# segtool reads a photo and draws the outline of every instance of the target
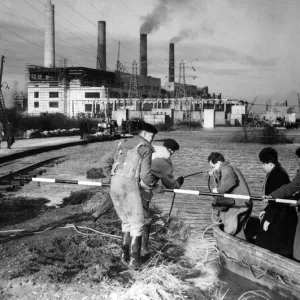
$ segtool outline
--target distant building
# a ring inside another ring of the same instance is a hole
[[[93,117],[105,113],[108,102],[108,98],[123,99],[127,99],[132,75],[130,73],[118,72],[110,72],[102,70],[81,67],[49,68],[40,66],[28,65],[27,70],[28,108],[28,113],[35,115],[46,113],[61,113],[71,117],[77,117],[81,114],[85,114]],[[137,75],[137,83],[139,92],[142,97],[157,98],[160,92],[161,84],[161,79],[148,76]]]
[[[283,102],[275,102],[271,100],[267,100],[269,101],[266,101],[266,113],[261,115],[261,118],[271,122],[277,121],[275,120],[279,118],[286,121],[287,122],[295,122],[296,120],[296,114],[295,107],[293,106],[289,106],[287,100]]]

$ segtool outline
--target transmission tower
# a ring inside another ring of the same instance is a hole
[[[182,60],[180,63],[179,70],[179,79],[177,85],[175,82],[175,99],[186,97],[186,90],[185,73],[185,64]]]
[[[140,96],[138,91],[137,74],[137,63],[134,59],[132,66],[132,72],[130,84],[129,88],[128,99],[130,99],[135,98],[140,99]]]
[[[116,67],[116,71],[123,72],[127,72],[128,74],[128,72],[123,64],[121,63],[120,58],[120,42],[119,40],[118,47],[117,62]]]

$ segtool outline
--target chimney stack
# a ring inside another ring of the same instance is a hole
[[[140,34],[140,75],[147,76],[147,34]]]
[[[106,71],[106,22],[104,21],[98,21],[98,36],[97,55],[97,64],[96,62],[97,69]]]
[[[175,78],[175,60],[174,47],[174,43],[170,43],[169,46],[169,82],[174,82]]]
[[[55,67],[55,42],[54,13],[54,5],[51,4],[51,0],[48,0],[45,9],[45,34],[44,55],[44,66],[47,67]]]

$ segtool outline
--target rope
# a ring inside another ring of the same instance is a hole
[[[80,234],[87,235],[93,235],[91,234],[82,232],[78,230],[78,228],[81,229],[89,230],[107,237],[113,238],[121,240],[121,237],[119,236],[109,234],[101,232],[92,228],[81,226],[77,226],[74,224],[67,224],[66,226],[62,227],[49,227],[41,231],[29,231],[25,229],[18,229],[12,230],[0,231],[0,234],[3,233],[15,232],[14,233],[13,235],[9,235],[7,236],[13,237],[18,235],[18,233],[29,234],[29,233],[38,234],[43,233],[51,229],[59,228],[63,229],[74,228],[75,231]]]

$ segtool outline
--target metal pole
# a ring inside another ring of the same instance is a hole
[[[0,77],[0,90],[2,86],[2,78],[3,68],[3,64],[5,60],[4,61],[5,58],[2,54],[1,58],[1,62]]]
[[[240,199],[249,200],[262,201],[263,199],[262,197],[246,195],[228,194],[214,193],[208,192],[204,192],[193,190],[173,189],[163,189],[164,192],[168,192],[182,194],[198,195],[211,196],[218,196],[227,198]],[[275,199],[267,199],[270,201],[274,201],[278,203],[293,204],[297,204],[297,200],[284,199],[280,199],[279,198]]]

